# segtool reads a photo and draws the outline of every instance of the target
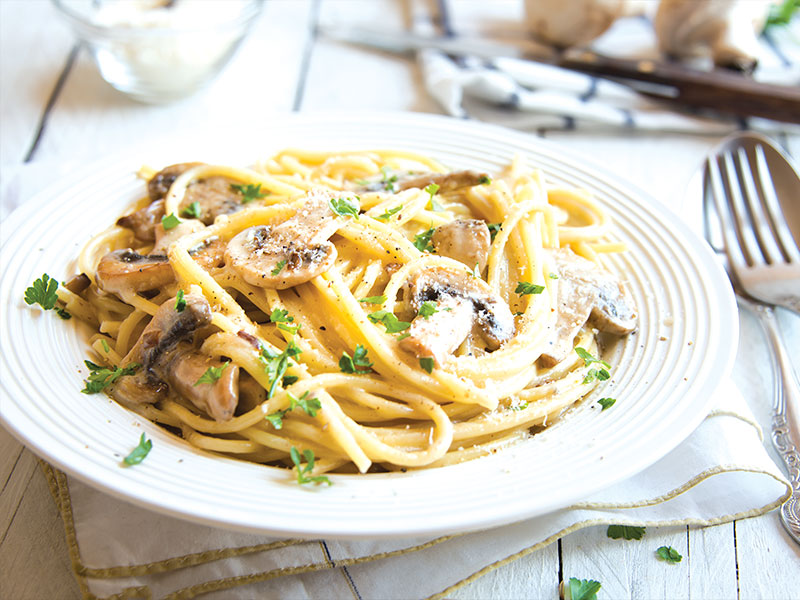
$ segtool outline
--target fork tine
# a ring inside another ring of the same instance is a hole
[[[734,229],[733,220],[721,174],[718,161],[709,156],[706,161],[706,168],[711,189],[711,194],[719,221],[724,245],[724,249],[731,267],[735,265],[743,266],[747,263],[742,252]]]
[[[739,177],[742,184],[741,188],[741,196],[744,201],[746,212],[749,217],[749,223],[741,225],[744,227],[748,225],[753,232],[756,244],[766,262],[770,264],[775,264],[784,260],[785,256],[777,243],[764,209],[761,199],[756,189],[752,165],[746,147],[740,147],[735,150]]]
[[[764,263],[764,258],[754,232],[752,217],[745,205],[743,198],[744,187],[737,168],[733,153],[725,151],[720,158],[724,166],[724,171],[726,178],[727,197],[732,215],[732,222],[743,254],[748,267]]]
[[[778,201],[776,192],[766,159],[764,147],[760,143],[755,147],[756,169],[760,185],[761,197],[776,241],[787,262],[800,263],[800,249],[794,240],[784,217]]]

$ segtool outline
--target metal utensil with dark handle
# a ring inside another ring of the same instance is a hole
[[[774,306],[782,306],[800,313],[800,249],[795,239],[800,239],[800,178],[788,159],[764,137],[754,133],[743,133],[729,136],[706,160],[703,185],[706,237],[718,253],[723,253],[727,259],[726,268],[741,304],[753,311],[758,317],[766,332],[769,343],[774,381],[772,440],[788,471],[793,493],[781,508],[781,519],[789,534],[800,544],[800,421],[800,388],[779,332],[774,313]]]

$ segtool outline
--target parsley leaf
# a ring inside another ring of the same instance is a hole
[[[137,363],[132,363],[124,368],[117,367],[110,369],[96,364],[86,359],[84,362],[91,372],[85,382],[85,388],[80,392],[88,394],[98,393],[110,385],[117,381],[120,377],[134,374],[140,365]]]
[[[479,184],[482,185],[487,185],[492,183],[492,179],[488,176],[486,175],[482,175],[479,180]]]
[[[293,334],[297,333],[301,326],[300,324],[288,325],[294,321],[294,317],[290,316],[287,310],[283,309],[274,309],[270,316],[270,321],[277,324],[278,328]]]
[[[377,219],[387,221],[389,220],[391,216],[399,212],[403,208],[402,204],[387,210],[382,214],[376,217]]]
[[[162,216],[161,223],[165,231],[170,230],[174,228],[180,224],[180,220],[173,212],[169,215]]]
[[[282,420],[288,410],[280,410],[273,413],[269,414],[265,416],[266,420],[270,422],[275,429],[278,430],[282,429],[283,422]]]
[[[277,276],[282,271],[286,264],[286,260],[282,260],[277,263],[275,268],[271,271],[271,275],[273,276]]]
[[[184,294],[183,290],[178,290],[176,295],[175,310],[178,312],[182,312],[185,310],[186,306],[185,294]]]
[[[325,483],[332,486],[331,481],[325,476],[311,476],[307,475],[313,470],[315,460],[314,452],[310,449],[303,449],[302,456],[306,461],[306,465],[302,467],[300,452],[293,445],[290,450],[290,456],[297,469],[297,481],[299,484],[314,483],[318,484]]]
[[[60,317],[65,320],[67,320],[71,318],[71,314],[65,309],[60,307],[55,307],[55,311],[58,315]]]
[[[438,184],[432,183],[424,188],[424,191],[429,194],[429,202],[431,209],[436,212],[439,212],[443,210],[443,208],[439,202],[435,199],[435,195],[436,195],[440,187]]]
[[[496,236],[502,229],[502,223],[488,223],[487,226],[490,232],[490,238],[493,243]]]
[[[523,401],[522,403],[515,405],[510,406],[510,409],[514,411],[519,411],[524,410],[528,408],[529,404],[527,401]]]
[[[370,368],[373,364],[367,357],[368,350],[359,343],[356,347],[352,357],[345,351],[339,361],[339,367],[342,372],[354,374],[366,374],[370,372]]]
[[[290,405],[289,410],[293,410],[294,408],[298,407],[311,417],[316,417],[317,411],[322,408],[320,400],[316,398],[307,398],[309,391],[306,391],[298,398],[288,391],[288,395],[290,399]]]
[[[106,353],[108,353],[110,352],[110,348],[106,340],[107,339],[101,338],[101,341],[100,339],[103,348]]]
[[[283,377],[282,384],[283,387],[287,387],[298,381],[299,377],[291,375],[287,375]]]
[[[515,290],[515,293],[522,295],[540,294],[544,291],[544,286],[530,283],[528,282],[519,282]]]
[[[201,384],[215,384],[221,377],[223,372],[230,363],[225,361],[220,367],[209,366],[207,369],[194,384],[195,387]]]
[[[619,525],[609,525],[607,531],[607,537],[614,539],[636,540],[640,540],[645,533],[646,527]]]
[[[271,382],[267,397],[272,398],[289,365],[289,359],[302,353],[302,352],[291,339],[285,350],[279,354],[275,354],[267,348],[262,348],[260,354],[259,359],[262,363],[263,367]]]
[[[258,184],[247,184],[243,185],[231,184],[231,189],[241,194],[242,196],[242,203],[246,204],[257,199],[267,196],[269,192],[261,192],[261,183]]]
[[[656,552],[658,557],[665,561],[669,562],[673,564],[681,562],[682,556],[675,549],[670,546],[660,546]]]
[[[438,312],[437,306],[436,302],[430,301],[424,301],[420,307],[418,314],[423,318],[427,319],[434,314]]]
[[[367,297],[357,300],[362,303],[375,304],[383,304],[387,299],[386,295],[376,296]]]
[[[433,370],[435,365],[433,358],[429,357],[420,357],[419,362],[420,366],[427,372],[430,374]]]
[[[554,280],[559,278],[557,274],[553,272],[550,272],[548,275],[549,278],[554,279]]]
[[[202,208],[198,202],[194,201],[186,208],[180,213],[180,216],[188,218],[192,218],[199,219],[202,215]]]
[[[144,433],[142,433],[138,444],[123,460],[124,463],[129,466],[141,463],[151,450],[152,446],[152,441],[147,439]]]
[[[384,310],[380,310],[367,315],[371,322],[376,324],[380,323],[384,325],[387,333],[397,333],[405,330],[410,327],[411,323],[407,322],[401,321],[391,312]]]
[[[596,362],[604,368],[597,369],[593,368],[588,371],[583,381],[584,384],[589,383],[595,380],[602,381],[608,380],[610,378],[610,374],[608,370],[611,366],[606,362],[594,357],[582,347],[575,347],[575,351],[584,361],[584,366],[589,366]]]
[[[415,235],[413,244],[419,251],[424,252],[431,252],[435,249],[431,242],[431,239],[434,232],[434,228],[431,228],[416,235]]]
[[[342,196],[342,197],[329,199],[329,206],[334,213],[340,216],[352,216],[357,219],[359,218],[359,211],[360,209],[358,197],[353,197]]]
[[[394,193],[396,190],[395,184],[398,179],[398,175],[392,173],[390,168],[387,166],[381,167],[382,178],[381,182],[383,186],[384,190]]]
[[[596,595],[602,586],[599,582],[592,580],[580,580],[574,577],[569,579],[568,592],[569,600],[596,600]]]
[[[601,412],[612,406],[613,406],[617,399],[613,398],[605,397],[607,398],[601,398],[597,401],[602,407],[602,408]]]
[[[25,301],[29,306],[38,303],[44,310],[49,310],[55,307],[57,299],[57,289],[59,285],[58,281],[49,277],[45,272],[39,279],[35,280],[31,286],[26,289],[24,296]]]

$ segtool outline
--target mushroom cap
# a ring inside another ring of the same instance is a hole
[[[174,273],[166,255],[142,255],[129,248],[108,252],[99,262],[95,274],[96,282],[103,291],[121,293],[158,289],[174,280]]]

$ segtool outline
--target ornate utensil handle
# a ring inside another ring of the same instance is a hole
[[[759,305],[754,308],[765,330],[771,350],[771,360],[773,371],[774,410],[772,428],[772,440],[786,467],[793,492],[791,497],[781,506],[781,519],[786,529],[796,542],[800,545],[800,454],[794,442],[800,438],[798,423],[800,416],[800,389],[787,353],[780,335],[772,306]]]

